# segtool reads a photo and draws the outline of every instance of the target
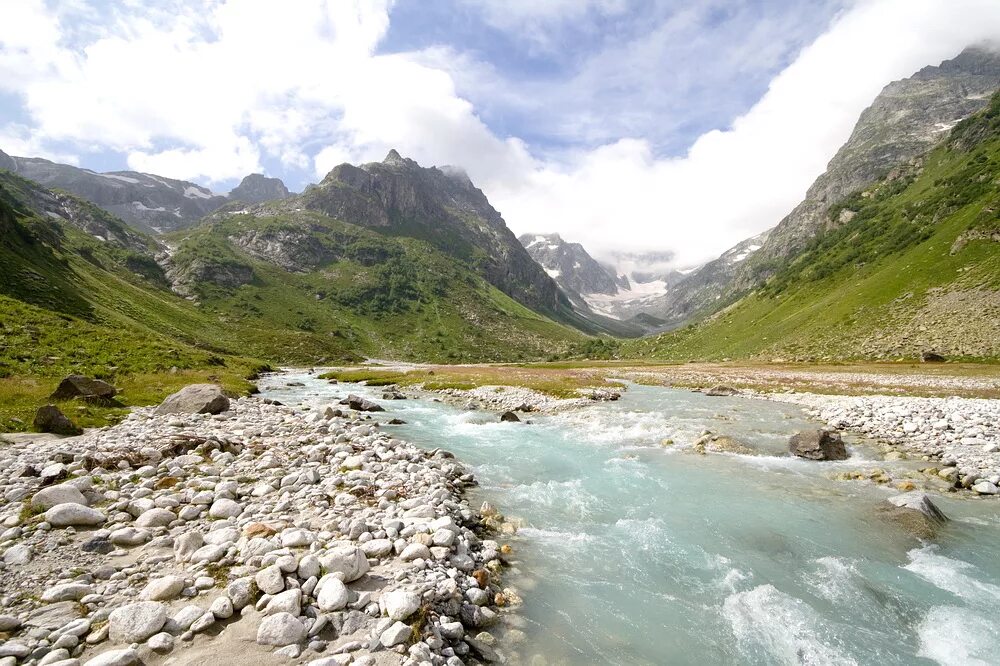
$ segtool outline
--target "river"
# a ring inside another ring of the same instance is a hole
[[[517,562],[506,579],[522,592],[525,640],[519,651],[526,656],[541,655],[550,664],[1000,664],[1000,502],[946,497],[934,499],[951,520],[934,544],[922,544],[876,516],[874,506],[897,491],[867,483],[830,480],[831,471],[911,463],[885,463],[861,442],[851,443],[851,460],[824,464],[786,456],[786,440],[797,430],[814,426],[797,406],[741,397],[710,397],[682,390],[631,385],[620,400],[548,416],[530,415],[531,423],[499,423],[496,413],[470,411],[431,400],[381,401],[381,390],[357,385],[333,385],[301,371],[267,377],[261,384],[263,395],[290,404],[325,405],[352,392],[376,400],[388,410],[378,419],[400,418],[407,422],[385,430],[427,448],[446,448],[471,467],[481,484],[472,500],[487,500],[525,525],[512,540]],[[734,436],[766,455],[694,454],[682,450],[706,430]]]

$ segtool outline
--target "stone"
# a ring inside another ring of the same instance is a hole
[[[78,526],[95,526],[105,522],[105,515],[97,510],[78,503],[63,503],[54,506],[47,510],[44,515],[45,521],[55,527]]]
[[[243,508],[240,504],[231,499],[221,498],[213,502],[209,511],[209,518],[220,519],[235,518],[242,514]]]
[[[190,385],[167,397],[155,410],[155,414],[217,414],[229,410],[230,402],[219,386],[212,384],[195,384]]]
[[[177,518],[176,514],[167,509],[159,508],[152,508],[142,513],[135,521],[135,526],[140,528],[163,527],[167,526]]]
[[[83,434],[83,430],[66,417],[58,407],[54,405],[45,405],[38,409],[34,418],[33,424],[37,431],[67,436],[74,436]]]
[[[972,485],[972,490],[983,495],[997,495],[1000,491],[997,485],[988,480],[982,480]]]
[[[78,601],[89,594],[93,594],[94,590],[92,586],[80,583],[66,583],[55,585],[45,590],[41,597],[42,601],[48,603],[66,601]]]
[[[895,523],[918,538],[925,539],[930,539],[936,536],[937,530],[949,520],[932,501],[928,495],[919,491],[913,491],[888,498],[878,510],[884,518]]]
[[[334,547],[319,557],[322,566],[329,573],[342,573],[344,582],[351,582],[358,579],[369,571],[369,564],[364,552],[354,546],[347,545]]]
[[[425,545],[420,543],[412,543],[407,545],[400,554],[400,559],[404,561],[411,561],[420,558],[425,559],[429,559],[431,556],[429,548]]]
[[[259,571],[255,576],[255,581],[258,587],[263,593],[272,595],[281,592],[284,588],[284,578],[281,569],[276,565],[272,565]]]
[[[353,394],[349,394],[348,397],[341,401],[339,404],[346,405],[351,409],[358,411],[371,412],[380,412],[385,410],[378,404]]]
[[[380,605],[383,611],[390,619],[397,620],[404,620],[409,617],[419,609],[421,605],[421,599],[419,595],[413,591],[402,589],[397,589],[383,594],[380,601]]]
[[[233,601],[227,596],[220,596],[213,601],[209,609],[216,618],[221,619],[227,619],[233,616],[235,611]]]
[[[24,623],[30,627],[36,627],[53,631],[81,618],[83,614],[80,604],[74,601],[67,601],[63,602],[51,603],[31,612]]]
[[[36,511],[45,511],[59,504],[70,503],[84,505],[88,505],[88,501],[83,494],[76,486],[69,483],[64,483],[51,486],[42,489],[33,496],[31,500],[31,508]]]
[[[322,611],[328,612],[341,610],[347,605],[349,598],[349,594],[347,589],[343,582],[334,575],[328,574],[322,578],[317,586],[319,592],[317,596],[317,604]]]
[[[846,448],[839,433],[821,429],[800,432],[792,436],[789,443],[789,452],[793,455],[807,459],[820,461],[835,460],[845,460],[849,457]]]
[[[256,640],[257,644],[280,647],[302,643],[307,637],[305,627],[296,617],[285,612],[264,617],[259,625]]]
[[[162,653],[170,652],[174,646],[174,637],[170,634],[166,632],[161,632],[148,639],[147,644],[148,647],[155,652]]]
[[[390,648],[403,643],[408,640],[412,632],[411,628],[402,622],[397,621],[379,635],[379,640],[385,647]]]
[[[232,602],[233,607],[235,611],[241,610],[255,601],[255,582],[253,578],[249,577],[244,577],[231,582],[226,589],[226,594]]]
[[[130,666],[139,663],[139,653],[134,649],[130,647],[125,649],[113,650],[100,654],[85,662],[83,666]]]
[[[9,566],[22,566],[28,564],[32,561],[34,553],[31,546],[27,544],[17,544],[5,550],[3,554],[3,563]]]
[[[506,411],[501,415],[500,420],[502,422],[520,422],[520,418],[512,411]]]
[[[183,577],[172,575],[150,580],[140,595],[141,599],[152,601],[168,601],[173,599],[180,595],[185,586],[185,581]]]
[[[193,553],[190,558],[190,563],[209,562],[216,562],[222,559],[226,553],[226,548],[221,545],[213,545],[209,544],[200,548]]]
[[[62,380],[55,391],[51,395],[49,400],[62,401],[78,398],[96,401],[111,401],[117,393],[117,388],[103,381],[80,375],[70,375]]]
[[[0,615],[0,632],[10,632],[16,630],[22,626],[22,622],[18,617],[11,615]]]
[[[152,534],[148,530],[134,527],[125,527],[114,531],[108,536],[108,540],[113,544],[117,546],[130,547],[138,546],[147,542],[152,538]]]
[[[264,615],[273,615],[280,612],[290,613],[294,616],[298,616],[301,611],[301,604],[302,594],[300,589],[294,588],[274,595],[267,604],[264,610]]]
[[[359,545],[366,557],[371,558],[379,558],[384,557],[391,552],[393,545],[389,539],[373,539]]]
[[[136,643],[144,641],[161,630],[166,622],[167,618],[167,607],[163,603],[151,601],[143,601],[126,605],[118,608],[109,615],[109,637],[113,642],[122,643]]]
[[[716,385],[704,391],[705,396],[722,397],[738,395],[739,391],[733,387],[725,385]]]

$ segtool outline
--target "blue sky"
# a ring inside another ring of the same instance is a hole
[[[144,1],[22,0],[0,3],[0,149],[15,155],[41,156],[98,170],[132,169],[191,180],[225,193],[247,173],[263,170],[298,191],[339,163],[378,160],[392,147],[426,165],[463,166],[517,233],[558,231],[601,257],[650,249],[675,254],[677,267],[699,263],[775,223],[792,208],[848,135],[858,115],[886,83],[954,55],[971,42],[1000,35],[1000,3],[990,0],[303,0],[274,3],[233,0]]]

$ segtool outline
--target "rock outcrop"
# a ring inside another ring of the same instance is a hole
[[[214,384],[194,384],[186,387],[166,398],[156,410],[156,414],[216,414],[229,410],[230,402],[220,387]]]
[[[821,429],[800,432],[792,436],[789,443],[789,451],[792,455],[803,458],[820,461],[834,460],[847,460],[848,454],[845,445],[839,433]]]
[[[291,194],[280,178],[270,178],[261,174],[252,174],[245,177],[238,186],[231,191],[228,196],[230,200],[251,203],[259,203],[264,201],[282,199],[287,197]]]
[[[919,491],[914,491],[888,498],[879,509],[882,516],[917,537],[923,539],[931,539],[948,520],[947,516],[934,504],[928,495]]]
[[[303,207],[362,226],[426,240],[451,256],[466,263],[500,290],[530,308],[550,314],[569,309],[569,305],[556,284],[532,258],[509,229],[500,214],[462,170],[451,167],[423,167],[391,150],[383,162],[357,166],[342,164],[331,170],[318,186],[306,191],[298,200]]]
[[[36,413],[33,424],[38,431],[68,436],[81,435],[83,431],[67,417],[66,417],[58,407],[54,405],[46,405],[39,408]]]
[[[51,400],[69,400],[77,398],[93,401],[111,401],[117,393],[117,388],[103,381],[80,375],[70,375],[62,380],[57,388],[50,397]]]

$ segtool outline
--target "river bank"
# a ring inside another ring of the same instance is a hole
[[[503,517],[491,512],[482,517],[463,496],[475,478],[445,451],[424,450],[385,433],[370,419],[332,406],[308,411],[243,397],[218,414],[157,415],[147,408],[136,410],[119,425],[72,438],[21,437],[2,445],[0,533],[0,664],[129,664],[306,663],[322,666],[338,664],[455,664],[497,659],[496,634],[517,632],[505,622],[518,595],[500,584],[505,547],[483,534],[484,522],[498,528]]]
[[[512,385],[484,385],[473,388],[424,389],[424,384],[404,384],[400,389],[415,397],[433,397],[464,408],[521,413],[555,413],[561,410],[584,408],[598,401],[617,399],[626,387],[615,380],[706,391],[715,386],[743,395],[802,405],[810,416],[828,426],[870,441],[889,461],[909,459],[931,463],[895,478],[880,467],[874,467],[862,477],[906,489],[916,485],[940,492],[968,490],[979,495],[1000,494],[1000,400],[967,396],[990,395],[1000,387],[1000,377],[985,366],[860,366],[802,367],[701,364],[643,367],[612,364],[606,366],[561,368],[534,366],[508,374]],[[560,376],[568,388],[556,396],[532,386],[559,386]],[[435,374],[439,367],[410,367],[406,371]],[[914,396],[909,393],[955,393],[947,397]],[[484,377],[482,366],[470,366],[470,376]],[[462,376],[456,368],[449,368],[453,382],[461,382]],[[491,378],[504,382],[499,367]],[[544,373],[539,379],[532,371]],[[595,384],[587,387],[587,377]],[[678,442],[682,447],[694,442]],[[807,392],[820,388],[825,392]]]
[[[445,447],[471,466],[482,485],[475,493],[503,507],[522,527],[510,538],[519,557],[505,578],[524,592],[522,653],[547,664],[606,663],[637,664],[687,663],[693,653],[703,662],[752,664],[987,663],[1000,646],[988,628],[1000,573],[994,554],[1000,545],[1000,505],[967,492],[934,494],[934,501],[950,519],[928,542],[879,510],[901,490],[873,483],[846,483],[830,477],[879,466],[901,480],[921,462],[884,460],[869,442],[845,435],[852,458],[822,463],[787,456],[790,435],[820,424],[796,405],[748,395],[714,397],[690,390],[630,384],[617,401],[539,403],[539,411],[516,412],[523,422],[500,422],[501,409],[529,397],[524,388],[415,391],[404,400],[382,399],[396,390],[387,385],[334,384],[300,371],[261,384],[263,395],[289,403],[315,405],[354,393],[385,408],[376,418],[399,422],[391,432],[426,449]],[[755,454],[696,455],[689,446],[707,430],[750,444]]]

